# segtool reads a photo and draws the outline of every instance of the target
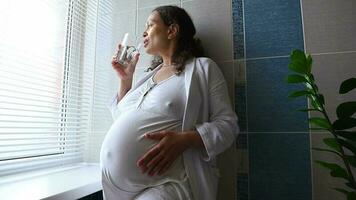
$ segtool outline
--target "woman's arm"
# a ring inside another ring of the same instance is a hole
[[[119,86],[118,92],[111,98],[107,105],[111,113],[113,119],[115,120],[116,119],[118,112],[117,114],[118,109],[117,105],[121,99],[125,96],[130,89],[131,89],[132,81],[130,82],[124,81],[120,81]]]
[[[203,143],[202,139],[199,134],[196,130],[189,130],[191,131],[187,131],[183,132],[183,136],[186,144],[187,144],[189,148],[200,148],[204,147],[204,143]]]
[[[126,94],[131,88],[132,84],[132,79],[129,79],[131,80],[120,81],[119,85],[118,89],[119,88],[118,92],[117,101],[116,103],[118,103]]]
[[[209,72],[208,79],[209,96],[208,100],[209,104],[209,121],[198,124],[195,125],[196,130],[201,138],[205,148],[201,148],[202,156],[204,161],[210,161],[214,157],[221,153],[229,147],[235,140],[240,130],[238,124],[237,125],[238,118],[231,104],[226,81],[221,71],[215,62],[211,59],[207,59],[207,61],[201,64],[208,65]],[[198,141],[196,138],[192,140]]]

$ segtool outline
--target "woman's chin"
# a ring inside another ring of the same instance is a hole
[[[150,55],[154,55],[152,56],[157,55],[157,52],[152,49],[153,48],[146,47],[145,49],[145,53],[149,54]]]
[[[154,53],[148,48],[146,48],[145,51],[146,53],[152,55]]]

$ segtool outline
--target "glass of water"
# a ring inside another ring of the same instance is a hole
[[[121,47],[116,53],[116,61],[122,65],[122,66],[126,67],[127,65],[131,60],[134,56],[135,54],[139,53],[139,51],[142,46],[142,42],[140,39],[136,39],[136,44],[135,46],[131,45],[128,45],[128,39],[129,35],[130,34],[126,33],[122,42],[121,43]]]

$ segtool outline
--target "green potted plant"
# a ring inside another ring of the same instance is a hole
[[[297,111],[306,112],[315,112],[319,113],[320,117],[310,117],[309,122],[311,125],[311,130],[319,130],[329,132],[331,136],[322,140],[329,148],[312,148],[313,150],[336,154],[341,159],[343,166],[338,165],[338,164],[315,160],[316,163],[329,170],[331,176],[345,180],[345,183],[348,189],[336,188],[332,188],[337,191],[345,194],[348,200],[356,200],[356,184],[354,176],[351,169],[356,167],[356,132],[354,128],[356,127],[356,118],[352,116],[356,113],[356,101],[345,102],[338,105],[336,112],[338,118],[332,123],[325,109],[325,103],[324,96],[320,93],[316,84],[312,72],[312,59],[311,55],[307,54],[300,50],[297,49],[292,51],[288,68],[295,73],[291,74],[286,77],[286,82],[290,84],[303,84],[306,89],[292,92],[288,97],[293,98],[301,97],[305,96],[310,99],[311,108],[306,108],[300,109]],[[356,78],[351,78],[342,82],[339,89],[339,94],[345,94],[356,88]]]

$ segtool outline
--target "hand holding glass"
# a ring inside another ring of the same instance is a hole
[[[129,34],[127,33],[126,33],[121,44],[121,48],[117,51],[115,55],[116,57],[116,61],[122,65],[123,67],[127,67],[127,66],[135,54],[138,53],[143,43],[139,42],[140,43],[136,46],[138,47],[127,45],[128,41]]]

